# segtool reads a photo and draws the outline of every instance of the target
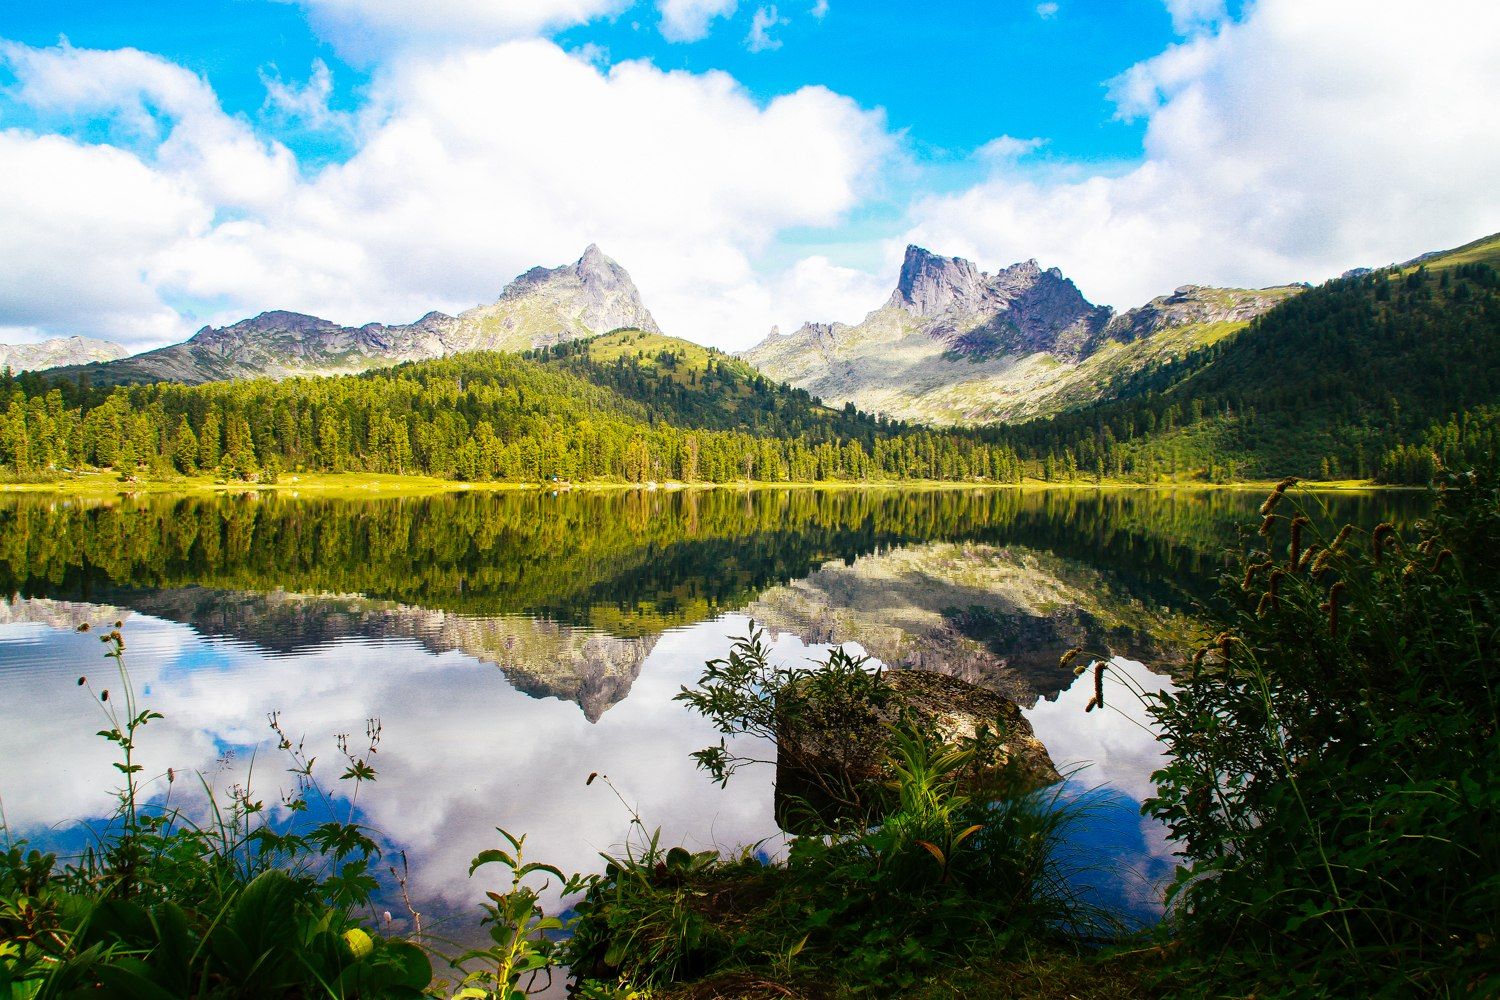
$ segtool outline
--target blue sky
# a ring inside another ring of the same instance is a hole
[[[1083,0],[1041,15],[1035,2],[933,0],[914,18],[904,3],[845,3],[815,19],[811,3],[795,0],[775,5],[786,22],[770,32],[778,48],[753,51],[744,43],[757,7],[743,6],[706,38],[690,43],[671,43],[658,31],[659,14],[648,1],[555,35],[569,49],[601,48],[613,61],[647,59],[668,70],[727,71],[762,101],[814,82],[887,112],[892,127],[905,131],[923,159],[939,166],[958,162],[998,134],[1048,136],[1048,154],[1086,161],[1129,161],[1140,155],[1144,123],[1120,121],[1104,84],[1126,67],[1162,51],[1175,37],[1170,16],[1159,0]],[[336,47],[317,37],[300,7],[275,0],[58,0],[12,7],[0,21],[5,38],[45,47],[64,37],[76,47],[103,49],[131,47],[157,53],[207,78],[227,111],[265,120],[266,76],[304,81],[315,59],[334,71],[336,107],[355,108],[372,69],[365,60],[344,61]],[[345,151],[334,144],[290,131],[277,134],[300,155],[318,163]]]
[[[1091,299],[1125,308],[1186,282],[1255,285],[1324,278],[1348,266],[1382,263],[1500,229],[1500,200],[1491,181],[1500,158],[1486,96],[1500,91],[1492,44],[1500,27],[1494,4],[1457,0],[1429,12],[1385,0],[1058,0],[1054,2],[755,0],[308,0],[63,0],[8,5],[0,24],[0,341],[82,332],[145,347],[266,308],[296,308],[345,322],[396,321],[492,299],[510,277],[534,263],[561,264],[595,241],[629,268],[667,331],[735,349],[802,319],[856,320],[885,296],[906,241],[973,258],[987,270],[1029,257],[1062,267]]]

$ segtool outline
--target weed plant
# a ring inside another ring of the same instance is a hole
[[[1172,890],[1171,954],[1182,995],[1335,997],[1500,996],[1500,717],[1495,688],[1500,672],[1500,485],[1492,461],[1490,470],[1446,477],[1433,518],[1405,538],[1387,523],[1370,532],[1325,526],[1319,510],[1300,507],[1283,482],[1262,507],[1264,545],[1226,586],[1233,613],[1223,632],[1196,656],[1179,689],[1147,699],[1172,755],[1145,810],[1166,823],[1186,857]]]

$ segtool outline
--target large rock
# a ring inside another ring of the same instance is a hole
[[[993,691],[947,675],[917,670],[890,670],[880,675],[880,682],[889,694],[880,707],[853,713],[840,713],[836,725],[821,719],[796,725],[784,723],[778,738],[775,808],[778,825],[792,833],[810,833],[834,820],[865,814],[892,780],[893,728],[904,714],[933,729],[945,743],[955,744],[978,736],[982,726],[998,738],[965,775],[960,786],[972,794],[1002,797],[1023,794],[1062,780],[1060,774],[1016,703]]]

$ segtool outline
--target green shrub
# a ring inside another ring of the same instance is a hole
[[[1500,675],[1500,490],[1491,472],[1448,477],[1433,520],[1405,539],[1388,523],[1368,532],[1324,528],[1316,511],[1299,510],[1282,483],[1263,508],[1266,550],[1248,557],[1242,577],[1227,586],[1234,613],[1224,632],[1196,657],[1179,690],[1149,697],[1173,759],[1157,776],[1158,792],[1145,809],[1166,823],[1187,857],[1170,895],[1186,994],[1274,996],[1476,996],[1500,993],[1500,748],[1495,682]]]

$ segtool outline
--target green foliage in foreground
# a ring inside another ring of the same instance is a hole
[[[1500,718],[1500,486],[1492,471],[1449,477],[1432,523],[1407,538],[1386,524],[1367,534],[1346,527],[1335,534],[1277,490],[1263,508],[1265,551],[1250,555],[1242,577],[1227,586],[1236,612],[1214,644],[1199,655],[1181,689],[1149,700],[1174,761],[1156,775],[1159,790],[1147,809],[1166,823],[1189,858],[1174,887],[1176,960],[1187,994],[1319,997],[1495,996],[1500,993]]]
[[[932,728],[907,718],[892,733],[889,783],[872,808],[814,834],[792,838],[785,861],[772,862],[749,851],[733,857],[661,848],[655,836],[608,860],[604,874],[591,878],[568,949],[573,971],[639,988],[686,989],[691,983],[839,983],[843,989],[888,996],[893,989],[907,989],[982,949],[993,959],[1019,955],[1043,941],[1067,950],[1096,927],[1095,916],[1074,898],[1052,853],[1061,831],[1075,816],[1048,792],[970,796],[965,781],[984,748],[980,741],[945,745]],[[825,721],[838,714],[834,699],[855,713],[879,698],[880,679],[845,657],[820,678],[818,671],[788,672],[770,666],[766,647],[753,635],[737,644],[730,661],[711,664],[698,689],[683,691],[685,699],[733,734],[764,733],[773,715],[808,712]],[[746,760],[719,746],[699,755],[700,763],[722,781]]]
[[[356,914],[377,887],[369,871],[381,852],[377,844],[350,816],[340,818],[313,776],[313,762],[271,721],[282,748],[290,754],[300,791],[283,801],[292,817],[323,815],[320,822],[278,829],[247,787],[235,786],[222,808],[205,783],[209,820],[199,824],[169,802],[176,773],[162,775],[169,789],[165,804],[150,803],[135,751],[147,725],[162,716],[138,705],[124,665],[125,644],[118,627],[101,637],[118,668],[120,687],[95,692],[86,676],[78,681],[100,705],[108,726],[98,734],[117,747],[122,785],[112,828],[82,858],[60,867],[56,858],[12,843],[0,855],[0,995],[12,1000],[99,995],[144,1000],[183,998],[421,997],[433,974],[425,951],[406,941],[385,938],[363,927]],[[357,754],[344,737],[338,742],[348,764],[341,778],[357,786],[376,777],[368,762],[379,740],[378,726],[371,725],[369,750]]]

